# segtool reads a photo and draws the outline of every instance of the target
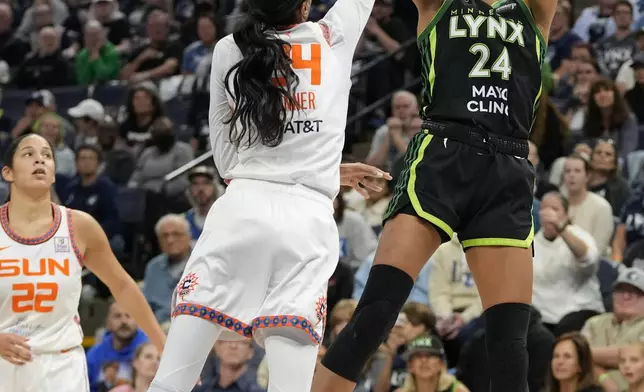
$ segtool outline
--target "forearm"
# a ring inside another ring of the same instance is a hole
[[[402,136],[402,133],[394,133],[391,135],[391,139],[394,146],[399,153],[405,153],[407,149],[408,145],[408,141]]]
[[[170,76],[174,74],[177,68],[176,62],[169,62],[171,63],[166,62],[166,63],[151,70],[143,72],[147,76],[143,79],[150,79],[154,80],[161,79],[165,77]]]
[[[608,347],[598,347],[592,348],[592,352],[593,362],[598,365],[604,368],[609,369],[616,369],[619,364],[619,346],[610,346]]]
[[[589,252],[589,248],[585,242],[574,234],[571,230],[564,228],[560,235],[574,255],[578,260],[583,259],[584,261],[587,257]]]
[[[134,280],[130,278],[117,287],[110,287],[111,292],[116,301],[134,318],[138,325],[145,333],[153,344],[162,352],[165,342],[165,335],[161,329],[153,312],[146,300],[142,292]]]
[[[625,229],[623,224],[620,224],[617,229],[613,240],[611,245],[612,251],[612,259],[615,261],[622,261],[624,251],[626,246],[625,241]]]

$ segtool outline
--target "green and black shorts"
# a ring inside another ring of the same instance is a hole
[[[482,148],[480,141],[468,144],[465,136],[473,134],[466,126],[457,140],[446,137],[454,130],[453,125],[448,133],[436,131],[428,127],[414,136],[409,144],[405,158],[405,164],[395,187],[393,196],[385,216],[385,221],[400,213],[415,215],[429,222],[437,228],[443,242],[447,242],[456,233],[464,248],[479,246],[506,246],[524,248],[531,247],[534,234],[532,217],[533,191],[535,176],[533,167],[526,158],[502,152],[497,148]]]

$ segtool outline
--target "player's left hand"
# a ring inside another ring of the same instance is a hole
[[[367,190],[378,192],[383,189],[372,180],[383,178],[390,181],[392,178],[390,174],[372,166],[361,163],[349,163],[340,165],[340,185],[345,186],[350,186],[363,196],[366,199],[370,198]]]

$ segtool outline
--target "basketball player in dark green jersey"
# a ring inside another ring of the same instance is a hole
[[[439,245],[458,233],[485,309],[486,342],[492,392],[528,392],[526,338],[532,293],[532,241],[534,232],[531,212],[535,171],[528,160],[528,139],[541,92],[541,70],[550,26],[558,0],[414,0],[419,13],[418,42],[423,64],[422,129],[410,142],[405,159],[405,167],[398,182],[386,216],[384,229],[366,287],[352,319],[328,350],[314,379],[312,392],[350,392],[368,359],[388,335],[422,267]],[[567,225],[562,221],[557,228],[564,231]],[[366,3],[374,0],[354,0]]]

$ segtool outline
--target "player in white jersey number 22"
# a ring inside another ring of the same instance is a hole
[[[54,149],[44,138],[33,133],[16,139],[9,148],[2,172],[3,179],[10,183],[10,201],[0,208],[0,348],[0,392],[89,392],[85,354],[81,345],[83,336],[79,322],[78,309],[82,285],[81,272],[84,265],[108,286],[116,300],[130,313],[159,350],[163,349],[165,337],[142,293],[135,282],[123,269],[112,252],[102,228],[90,215],[51,203],[50,190],[55,178]]]
[[[338,0],[319,23],[306,22],[312,0],[248,0],[248,13],[239,30],[217,42],[213,56],[210,95],[210,137],[215,163],[220,174],[230,182],[225,194],[215,202],[206,219],[202,234],[194,248],[176,292],[173,319],[164,353],[150,392],[186,392],[191,391],[215,340],[253,339],[266,349],[269,372],[268,392],[304,392],[309,390],[326,321],[326,300],[327,284],[339,261],[339,237],[333,214],[333,201],[342,183],[363,191],[371,176],[391,178],[387,174],[366,165],[341,165],[354,51],[373,7],[373,0]]]

